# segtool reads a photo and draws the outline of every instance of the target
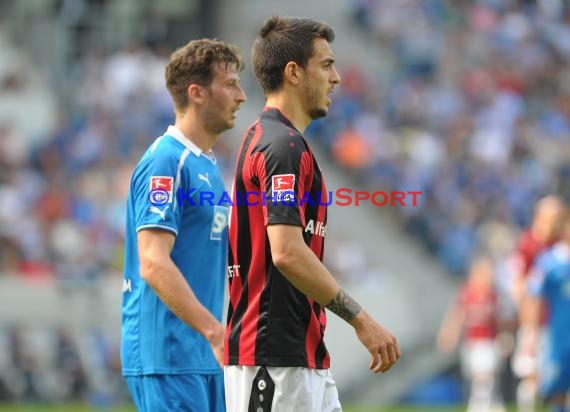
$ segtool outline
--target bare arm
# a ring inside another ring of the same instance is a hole
[[[526,327],[534,329],[538,329],[540,325],[540,318],[542,306],[542,299],[539,297],[535,297],[525,291],[524,292],[521,297],[521,302],[519,310],[519,320],[522,327]]]
[[[300,227],[278,224],[268,226],[267,230],[274,264],[279,270],[296,288],[352,325],[359,339],[372,355],[372,359],[369,367],[376,373],[388,371],[401,355],[396,339],[373,319],[358,303],[342,290],[334,278],[322,263],[304,242]]]
[[[334,278],[322,263],[304,242],[300,227],[288,225],[268,225],[267,230],[274,264],[293,285],[302,292],[323,306],[329,304],[339,292],[340,287]]]
[[[519,350],[524,354],[536,354],[538,342],[538,337],[540,328],[540,324],[543,306],[543,302],[542,298],[533,296],[526,291],[525,290],[521,297],[519,309],[519,315],[520,327],[518,333],[518,340]]]
[[[180,271],[170,257],[175,238],[172,233],[162,230],[154,230],[150,229],[139,231],[137,236],[141,277],[149,285],[172,312],[189,326],[204,336],[210,343],[220,366],[222,365],[224,329],[220,322],[200,303]]]
[[[447,311],[442,322],[437,338],[437,345],[438,349],[444,352],[452,352],[457,346],[462,332],[465,315],[457,303],[457,300],[455,300],[450,306]]]
[[[517,346],[516,353],[523,355],[536,355],[538,344],[538,338],[541,324],[541,315],[543,315],[544,301],[542,294],[547,278],[547,274],[540,260],[537,260],[527,276],[524,280],[519,307],[519,320],[520,326],[517,335]]]
[[[514,302],[518,309],[520,310],[520,306],[523,304],[522,301],[524,297],[525,293],[526,279],[526,274],[522,271],[517,272],[512,280],[511,291]]]

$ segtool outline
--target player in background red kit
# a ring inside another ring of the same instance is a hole
[[[499,325],[498,295],[494,282],[494,269],[492,261],[485,257],[478,257],[472,262],[467,279],[461,287],[444,318],[437,339],[437,347],[444,352],[452,352],[461,341],[461,368],[465,378],[470,382],[470,392],[467,412],[492,412],[504,411],[502,401],[498,395],[498,376],[500,361],[500,352],[497,340]]]
[[[551,195],[541,199],[536,203],[533,219],[529,228],[521,234],[515,254],[514,261],[516,266],[512,289],[513,299],[518,309],[520,319],[525,319],[529,299],[526,289],[527,279],[530,271],[540,254],[556,242],[557,224],[565,208],[563,202],[558,197]],[[517,342],[512,364],[514,374],[520,379],[517,389],[517,404],[519,412],[535,412],[538,376],[537,359],[536,346],[529,344],[529,335],[524,328],[519,328],[517,335]],[[548,314],[544,312],[542,318],[542,324],[544,324]]]

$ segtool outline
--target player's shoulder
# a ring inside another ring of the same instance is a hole
[[[538,254],[533,265],[544,271],[547,267],[551,265],[554,260],[553,248],[549,248]]]
[[[266,160],[273,157],[279,158],[283,157],[287,158],[291,155],[299,156],[303,153],[309,151],[308,145],[301,135],[297,132],[290,131],[283,127],[282,129],[264,133],[253,149],[252,153],[262,152],[265,156]]]
[[[186,158],[191,158],[187,152],[185,157],[184,153],[189,151],[183,144],[171,136],[167,135],[164,135],[159,137],[150,145],[142,159],[143,162],[148,162],[161,164],[166,163],[178,163],[183,156]]]
[[[549,248],[548,253],[549,260],[553,267],[564,266],[570,264],[570,248],[566,244],[562,243],[558,243]]]
[[[519,236],[518,243],[518,249],[522,251],[530,251],[536,248],[538,242],[530,230],[527,229],[522,232]]]
[[[148,151],[151,155],[158,158],[161,157],[179,157],[186,149],[184,145],[172,136],[166,134],[157,138],[149,148]]]
[[[173,174],[177,169],[183,155],[184,149],[183,145],[168,136],[164,135],[157,138],[147,149],[138,163],[133,173],[133,177],[147,176],[157,172],[164,173],[168,172]]]
[[[555,244],[541,253],[536,260],[535,267],[543,273],[547,273],[560,266],[566,264],[570,261],[570,251],[567,246],[559,244]]]

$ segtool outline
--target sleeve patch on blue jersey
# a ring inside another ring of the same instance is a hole
[[[152,176],[150,179],[150,183],[148,199],[152,205],[159,206],[172,203],[173,197],[173,177],[169,176]]]

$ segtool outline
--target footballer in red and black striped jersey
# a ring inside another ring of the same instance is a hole
[[[238,365],[296,366],[323,369],[329,368],[330,360],[323,339],[326,322],[326,316],[323,308],[292,285],[276,267],[272,260],[266,226],[273,224],[299,225],[302,229],[304,241],[322,262],[323,257],[327,210],[326,202],[316,201],[326,194],[325,182],[318,165],[305,138],[277,108],[265,107],[258,120],[247,131],[239,152],[232,196],[234,205],[231,212],[229,267],[240,268],[230,278],[230,304],[228,312],[228,331],[225,349],[225,364]],[[238,204],[235,193],[254,193],[268,200],[257,205]],[[308,196],[315,201],[299,202]]]
[[[372,356],[369,368],[376,373],[388,371],[401,355],[396,339],[383,328],[342,289],[322,262],[327,221],[327,193],[322,174],[309,146],[302,134],[312,120],[326,115],[331,102],[329,95],[341,81],[330,44],[335,32],[327,24],[309,19],[272,16],[262,26],[252,48],[252,62],[256,76],[266,95],[266,106],[255,123],[246,132],[238,156],[232,195],[232,209],[230,213],[228,274],[230,285],[230,301],[224,349],[224,372],[227,409],[233,412],[302,410],[338,412],[342,410],[334,380],[329,370],[330,358],[323,340],[326,323],[325,307],[354,327],[356,335]],[[250,204],[237,202],[243,192],[263,201]]]

